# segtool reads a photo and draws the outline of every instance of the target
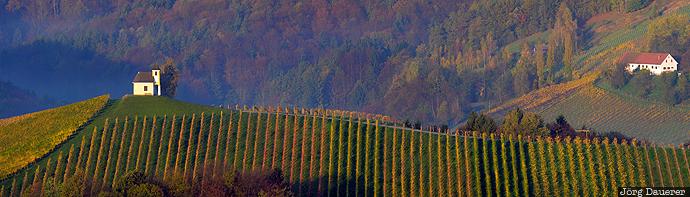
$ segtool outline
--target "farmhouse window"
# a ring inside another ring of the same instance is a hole
[[[144,91],[148,91],[148,86],[144,86]]]

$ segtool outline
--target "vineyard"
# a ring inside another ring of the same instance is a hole
[[[663,104],[650,102],[635,98],[620,96],[601,88],[592,86],[584,89],[559,103],[545,110],[541,114],[548,120],[553,120],[559,115],[563,114],[570,123],[575,127],[579,127],[583,125],[594,128],[601,132],[614,131],[620,132],[626,135],[659,143],[666,143],[681,144],[690,140],[687,128],[690,128],[690,117],[687,109]]]
[[[215,176],[230,171],[256,171],[279,168],[298,195],[314,195],[435,196],[443,195],[452,196],[546,196],[570,194],[577,196],[583,195],[606,196],[614,195],[618,185],[633,186],[688,186],[690,182],[690,153],[686,148],[649,145],[641,145],[613,140],[587,140],[493,135],[461,132],[441,133],[403,128],[382,119],[349,112],[324,110],[266,109],[253,108],[200,114],[118,117],[105,120],[103,124],[63,144],[67,148],[58,150],[0,182],[1,196],[18,196],[33,188],[41,188],[48,180],[62,182],[82,172],[91,184],[90,192],[113,187],[119,177],[128,172],[137,171],[166,180],[181,178],[190,184],[199,184],[200,177]]]
[[[582,89],[589,86],[600,76],[600,72],[593,72],[595,73],[588,74],[579,79],[560,84],[553,85],[538,89],[520,97],[511,100],[487,110],[485,113],[495,118],[503,117],[506,113],[517,108],[519,108],[530,111],[540,111],[558,103]]]
[[[109,96],[105,95],[80,102],[56,108],[5,119],[0,119],[0,161],[0,178],[3,178],[15,171],[44,155],[52,151],[53,148],[67,139],[72,135],[84,124],[106,106]]]

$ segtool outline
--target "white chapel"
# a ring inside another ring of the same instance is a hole
[[[152,96],[154,95],[161,96],[160,69],[156,67],[149,72],[138,72],[134,78],[132,82],[133,86],[133,95],[148,95]]]

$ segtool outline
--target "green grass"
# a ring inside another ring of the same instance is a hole
[[[101,117],[118,117],[136,115],[143,116],[145,115],[150,116],[154,115],[175,114],[195,113],[215,111],[220,111],[219,108],[203,105],[194,104],[172,99],[165,97],[143,96],[128,96],[116,101],[112,105],[106,109]]]
[[[347,195],[390,191],[393,185],[414,187],[422,196],[446,194],[447,181],[473,188],[473,194],[477,196],[492,194],[499,195],[523,193],[532,195],[541,194],[542,183],[579,183],[584,187],[572,187],[575,196],[590,192],[596,196],[604,194],[585,189],[595,185],[607,187],[608,191],[615,192],[616,188],[609,183],[614,180],[618,183],[640,180],[668,186],[673,179],[676,186],[689,184],[679,182],[690,178],[690,172],[682,167],[688,163],[681,155],[687,153],[686,149],[661,147],[644,151],[640,146],[622,145],[618,146],[571,140],[565,146],[563,140],[541,139],[513,138],[512,144],[505,135],[488,137],[438,134],[398,128],[395,134],[406,138],[390,138],[394,131],[390,126],[376,125],[375,121],[358,120],[350,126],[349,117],[328,116],[322,124],[320,116],[302,115],[275,116],[275,111],[270,120],[266,112],[244,111],[241,118],[238,111],[222,111],[223,128],[218,126],[221,122],[220,109],[200,108],[192,123],[190,111],[179,111],[187,114],[184,119],[177,115],[173,119],[171,114],[148,114],[145,123],[142,116],[127,115],[110,117],[95,129],[69,140],[63,147],[76,147],[72,157],[62,148],[7,179],[0,181],[3,197],[12,194],[17,195],[22,188],[26,189],[31,182],[42,182],[44,177],[62,178],[72,176],[77,169],[87,169],[88,181],[97,187],[108,188],[126,171],[139,170],[160,178],[209,176],[206,172],[223,172],[264,170],[263,161],[274,161],[272,157],[276,154],[275,167],[280,168],[298,194],[322,195],[335,193]],[[594,151],[602,155],[603,162],[611,163],[613,168],[603,165],[589,165],[575,156],[599,158],[591,155]],[[639,160],[628,160],[627,156],[618,158],[627,149],[631,155],[652,155],[652,161],[660,161],[647,164]],[[525,155],[535,149],[535,144],[558,148],[550,152]],[[549,170],[556,176],[540,176],[535,169],[545,169],[541,165],[555,166]],[[589,171],[602,171],[604,175],[615,174],[604,182],[599,177],[590,175]],[[650,169],[652,173],[642,177],[630,167]],[[593,151],[580,148],[583,143],[594,145]],[[390,193],[408,193],[401,186]],[[355,172],[344,169],[347,159],[352,159],[349,169]],[[395,172],[389,164],[396,163],[399,170]],[[405,155],[393,157],[393,150]],[[586,169],[579,166],[596,166],[596,169]],[[145,106],[131,102],[122,105]],[[84,149],[79,149],[83,138],[85,142]],[[518,165],[521,173],[512,172]],[[543,164],[531,162],[551,160]],[[476,180],[482,183],[477,185],[474,177],[483,177]],[[465,172],[472,172],[475,176],[467,176]],[[76,157],[78,152],[88,156]],[[463,192],[467,191],[455,190],[450,193]],[[188,181],[191,186],[196,182]],[[171,152],[167,154],[169,144]]]
[[[105,95],[57,108],[41,111],[20,116],[0,120],[0,162],[0,178],[6,176],[49,152],[76,132],[76,130],[90,119],[95,114],[105,106],[108,100],[109,96]]]

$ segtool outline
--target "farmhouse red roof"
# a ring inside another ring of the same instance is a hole
[[[630,59],[629,63],[642,64],[652,64],[659,65],[663,63],[663,62],[669,54],[667,53],[640,53],[636,55],[635,55]]]

